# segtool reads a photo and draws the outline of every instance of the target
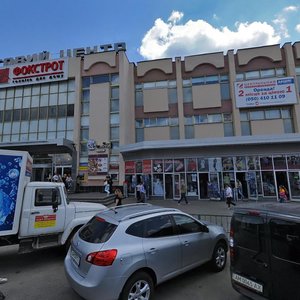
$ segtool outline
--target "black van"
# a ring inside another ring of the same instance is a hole
[[[296,300],[300,300],[300,204],[294,203],[270,203],[256,204],[251,204],[235,207],[231,221],[230,240],[231,280],[233,288],[242,294],[252,299],[263,299],[282,300],[287,299]]]

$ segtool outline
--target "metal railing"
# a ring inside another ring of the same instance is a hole
[[[197,214],[193,214],[193,216],[202,221],[205,221],[222,226],[225,230],[229,238],[230,228],[230,224],[232,216],[226,215],[207,215]]]

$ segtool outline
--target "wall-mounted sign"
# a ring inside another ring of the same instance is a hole
[[[90,176],[94,176],[106,174],[108,171],[108,156],[106,155],[94,154],[96,155],[89,155],[88,158],[88,175]]]
[[[294,78],[292,77],[285,77],[283,78],[272,78],[252,80],[247,81],[235,82],[235,88],[236,106],[237,108],[254,107],[267,106],[278,105],[293,104],[297,103],[297,98],[296,96]]]
[[[68,78],[68,59],[58,59],[54,60],[43,61],[38,63],[28,63],[16,65],[8,66],[4,68],[0,68],[0,88],[12,87],[24,85],[38,84],[48,82],[64,80]]]

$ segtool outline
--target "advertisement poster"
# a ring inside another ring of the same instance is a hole
[[[164,160],[164,168],[166,173],[171,172],[173,172],[173,160],[171,159],[166,159],[168,160]]]
[[[128,174],[134,174],[135,172],[135,162],[133,161],[126,161],[125,164],[125,173]]]
[[[142,173],[143,168],[142,161],[136,161],[135,165],[136,171],[136,173]]]
[[[158,173],[162,173],[163,171],[163,161],[161,160],[153,160],[153,172]]]
[[[151,160],[143,160],[143,174],[151,174]]]
[[[108,171],[108,156],[106,155],[97,154],[93,155],[89,155],[88,158],[88,175],[90,176],[94,176],[106,174]]]
[[[283,78],[271,78],[252,80],[245,81],[239,82],[235,82],[235,90],[236,104],[237,108],[256,107],[278,105],[294,104],[297,103],[297,99],[296,95],[294,77],[285,77]]]
[[[183,172],[185,171],[184,160],[185,159],[175,159],[174,162],[175,172]]]
[[[22,161],[22,156],[14,156],[6,155],[1,157],[0,168],[0,231],[10,230],[13,228],[18,190],[21,169]]]

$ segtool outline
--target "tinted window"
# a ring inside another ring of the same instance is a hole
[[[169,215],[164,215],[160,216],[151,218],[145,220],[145,237],[148,238],[152,238],[168,236],[173,235],[174,233],[173,227],[171,219]]]
[[[262,241],[264,238],[264,221],[261,216],[241,215],[236,215],[233,219],[234,241],[236,246],[246,248],[255,251],[261,251]]]
[[[283,259],[295,262],[300,263],[300,223],[282,220],[272,220],[270,223],[271,235],[272,253],[273,255]]]
[[[129,226],[126,232],[128,234],[139,237],[151,238],[155,238],[160,237],[169,236],[174,234],[174,230],[170,216],[166,215],[162,215],[164,216],[160,216],[151,218],[141,221],[135,223]]]
[[[175,215],[173,216],[177,227],[180,234],[185,234],[198,232],[202,232],[202,225],[193,219],[187,216],[183,215]]]
[[[118,225],[112,224],[103,219],[99,217],[95,216],[81,229],[79,234],[80,238],[87,242],[94,243],[103,243],[109,240],[115,230],[117,226]]]

